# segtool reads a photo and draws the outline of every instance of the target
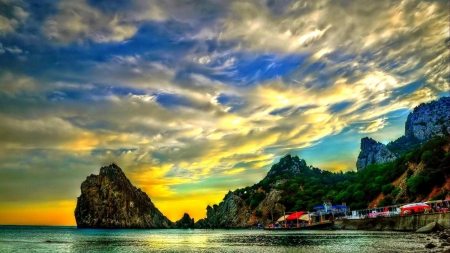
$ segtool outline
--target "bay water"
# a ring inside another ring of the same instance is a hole
[[[0,226],[0,252],[337,252],[341,253],[358,252],[432,252],[424,248],[426,243],[433,242],[438,245],[431,237],[419,234],[399,232],[331,230],[274,231],[254,230],[243,230],[163,229],[78,229],[74,227],[15,226]],[[437,248],[433,252],[439,252]]]

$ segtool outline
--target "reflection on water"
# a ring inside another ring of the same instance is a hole
[[[356,231],[273,231],[251,230],[132,230],[78,229],[71,227],[22,227],[0,226],[0,252],[341,252],[425,252],[424,245],[430,240],[427,236],[410,233],[382,232]]]

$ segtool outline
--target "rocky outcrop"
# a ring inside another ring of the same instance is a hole
[[[416,230],[416,233],[429,233],[431,232],[443,230],[443,227],[435,221],[433,221],[422,227]]]
[[[290,155],[286,155],[286,156],[280,159],[280,162],[272,166],[267,175],[266,178],[273,177],[277,175],[287,174],[294,175],[301,173],[302,169],[307,167],[306,161],[297,157],[293,157]]]
[[[275,221],[284,214],[285,209],[287,208],[282,204],[278,203],[282,197],[283,191],[274,189],[269,192],[261,203],[257,206],[256,210],[261,211],[264,218],[260,221],[265,225],[266,225],[273,221]]]
[[[429,102],[431,103],[422,104],[415,108],[412,113],[409,114],[405,125],[405,136],[409,137],[413,137],[418,139],[422,141],[427,141],[436,136],[440,136],[450,134],[450,97],[443,97],[437,101]]]
[[[165,217],[154,205],[146,193],[132,185],[123,172],[115,163],[101,168],[99,175],[89,175],[81,185],[81,194],[78,198],[75,213],[75,217],[78,228],[169,228],[173,223]]]
[[[174,228],[194,228],[194,221],[193,217],[192,220],[189,215],[190,214],[184,213],[183,217],[179,220],[175,222]]]
[[[361,150],[358,156],[356,166],[358,171],[364,169],[368,166],[375,163],[384,163],[388,162],[393,161],[397,158],[395,154],[388,149],[384,144],[377,142],[370,138],[366,137],[361,139]]]
[[[405,126],[405,135],[390,143],[386,146],[371,139],[366,137],[361,140],[361,151],[358,157],[357,164],[357,169],[360,170],[365,168],[369,165],[375,163],[384,163],[394,160],[396,156],[399,156],[409,151],[418,147],[436,136],[449,135],[450,133],[450,97],[442,97],[439,100],[424,104],[422,104],[415,108],[408,116]]]
[[[255,224],[252,221],[252,215],[244,200],[230,191],[219,205],[207,206],[207,218],[200,220],[196,223],[196,227],[201,228],[246,228]]]

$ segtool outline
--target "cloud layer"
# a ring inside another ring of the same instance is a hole
[[[252,184],[260,180],[279,157],[288,153],[298,154],[320,168],[334,171],[353,170],[360,138],[369,135],[388,141],[397,138],[408,111],[417,105],[449,94],[448,55],[449,39],[448,2],[444,1],[280,1],[92,1],[88,0],[27,2],[10,0],[0,3],[0,117],[0,210],[28,210],[38,203],[61,203],[61,210],[73,208],[79,185],[87,175],[98,172],[99,167],[116,161],[124,169],[134,183],[145,190],[160,209],[174,221],[187,211],[196,218],[204,217],[206,205],[219,202],[227,190]],[[71,212],[59,223],[74,224]],[[173,204],[181,200],[186,210],[174,210]],[[17,223],[17,219],[0,220],[0,223]]]

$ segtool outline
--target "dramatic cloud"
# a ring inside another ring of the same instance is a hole
[[[54,39],[63,43],[68,43],[76,39],[88,38],[98,42],[121,41],[130,37],[136,33],[136,27],[124,24],[117,15],[112,14],[108,15],[88,5],[85,0],[78,0],[74,1],[70,0],[63,0],[58,4],[59,12],[56,16],[50,18],[45,24],[44,31],[49,38]]]
[[[101,166],[114,162],[123,168],[133,183],[147,192],[160,210],[174,220],[187,211],[196,219],[204,217],[206,205],[218,203],[227,191],[253,184],[263,178],[272,164],[285,154],[298,154],[310,164],[329,171],[354,170],[360,138],[367,135],[387,143],[401,135],[408,112],[417,105],[449,94],[449,40],[448,2],[442,1],[244,1],[203,0],[199,1],[123,1],[63,0],[32,3],[25,1],[3,1],[0,16],[0,150],[0,223],[17,223],[17,219],[1,220],[15,212],[23,214],[36,207],[37,212],[44,212],[44,205],[54,205],[67,215],[58,218],[58,224],[74,224],[73,211],[80,184],[88,174],[97,173]],[[182,203],[183,210],[174,210],[174,203]],[[50,219],[43,214],[42,223]]]
[[[16,4],[20,4],[19,1],[5,1],[0,3],[0,7],[3,9],[0,11],[0,35],[14,32],[18,27],[24,23],[29,15],[30,14],[23,10],[20,6],[16,6]]]

